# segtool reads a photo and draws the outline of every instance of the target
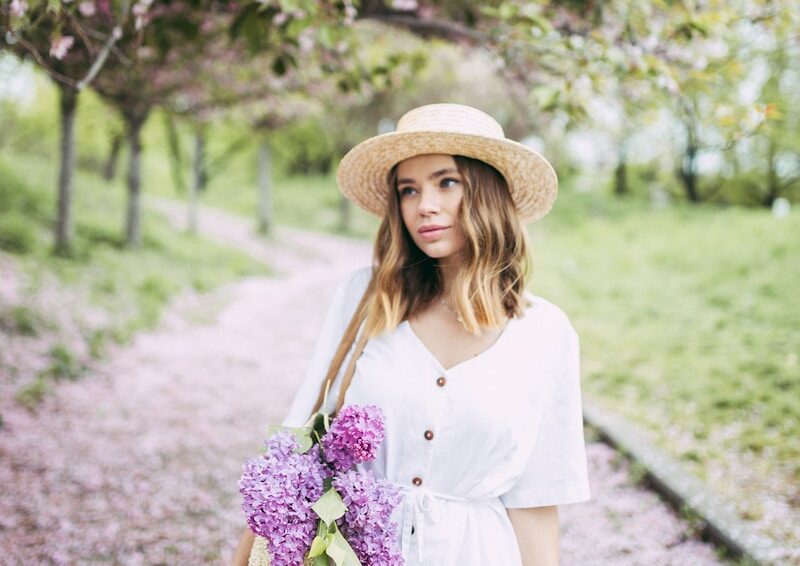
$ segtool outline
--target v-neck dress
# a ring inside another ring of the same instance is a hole
[[[528,292],[531,303],[523,317],[510,319],[500,336],[483,352],[446,369],[417,336],[408,322],[369,340],[356,364],[355,375],[345,395],[345,405],[378,405],[386,417],[386,435],[374,461],[358,465],[397,484],[404,492],[404,500],[393,516],[400,526],[398,536],[406,566],[522,566],[518,543],[506,509],[579,503],[590,499],[581,404],[578,336],[565,313],[556,305]],[[313,351],[308,369],[283,424],[298,427],[307,421],[338,344],[369,282],[372,267],[366,266],[350,272],[338,285]],[[333,409],[352,348],[329,392],[327,410]]]

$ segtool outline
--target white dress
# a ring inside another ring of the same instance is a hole
[[[480,354],[446,370],[404,321],[395,330],[370,339],[357,362],[354,378],[345,396],[345,404],[377,404],[386,417],[386,437],[374,461],[359,465],[398,484],[405,492],[405,499],[395,512],[403,556],[407,566],[522,566],[517,540],[506,509],[576,503],[590,499],[582,420],[578,337],[565,313],[554,304],[528,292],[533,303],[522,318],[511,319],[495,343]],[[349,273],[337,287],[303,381],[283,425],[300,426],[307,421],[335,351],[369,281],[371,268],[366,266]],[[329,393],[327,409],[332,411],[351,351]]]

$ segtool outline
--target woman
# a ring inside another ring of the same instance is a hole
[[[529,246],[524,224],[547,214],[557,193],[557,178],[550,164],[535,151],[506,138],[498,122],[475,108],[451,104],[435,104],[414,109],[401,118],[395,132],[368,139],[344,156],[336,176],[342,194],[369,212],[383,218],[375,243],[374,265],[351,272],[338,286],[303,383],[283,424],[300,427],[323,403],[323,390],[329,385],[328,412],[343,404],[380,405],[386,417],[386,438],[375,460],[361,465],[396,483],[406,495],[396,512],[404,561],[408,565],[510,566],[557,565],[559,558],[558,506],[590,499],[582,424],[578,337],[563,310],[526,290]],[[253,538],[246,530],[233,563],[245,564]]]

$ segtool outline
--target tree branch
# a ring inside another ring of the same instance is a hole
[[[18,33],[14,33],[14,36],[25,49],[35,58],[37,62],[45,71],[52,78],[56,81],[71,87],[76,88],[76,81],[73,79],[56,71],[51,67],[47,63],[34,45],[29,42]]]
[[[84,78],[78,82],[76,88],[80,91],[92,82],[102,68],[116,42],[122,37],[122,33],[121,23],[127,20],[130,4],[130,0],[124,0],[121,7],[119,22],[122,22],[114,26],[110,33],[97,58],[94,62]]]
[[[109,35],[107,42],[104,45],[97,58],[94,62],[84,78],[76,84],[76,88],[80,91],[92,82],[102,68],[107,58],[118,39],[122,36],[122,31],[119,26],[115,26]]]
[[[479,45],[490,40],[489,36],[460,24],[447,21],[422,19],[417,16],[393,13],[364,13],[358,15],[359,19],[369,19],[404,28],[423,37],[437,35],[450,40],[466,40],[471,43]]]

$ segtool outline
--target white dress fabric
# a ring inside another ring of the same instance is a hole
[[[577,503],[590,500],[582,416],[579,365],[579,339],[569,320],[559,306],[528,292],[531,303],[524,317],[511,319],[495,343],[478,355],[445,369],[404,320],[396,329],[370,339],[357,363],[354,377],[345,397],[345,405],[378,405],[386,417],[386,436],[374,461],[359,465],[400,486],[406,497],[393,516],[401,526],[398,534],[406,566],[522,566],[518,543],[506,509]],[[283,425],[302,426],[309,417],[333,355],[370,279],[371,268],[367,266],[350,272],[337,287],[303,381]],[[329,393],[326,409],[334,409],[341,380],[352,352],[352,347]]]

